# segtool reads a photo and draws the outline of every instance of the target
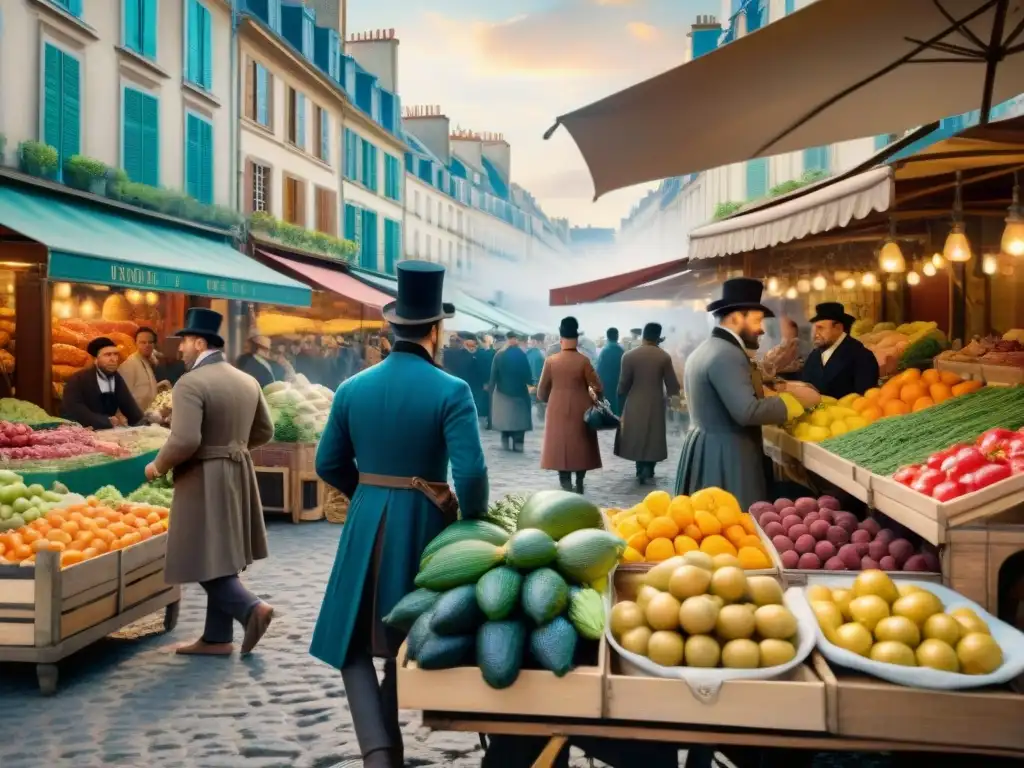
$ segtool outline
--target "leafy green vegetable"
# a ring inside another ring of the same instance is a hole
[[[116,505],[121,503],[124,499],[118,488],[112,485],[107,485],[97,490],[93,495],[99,500],[107,504],[111,504]]]

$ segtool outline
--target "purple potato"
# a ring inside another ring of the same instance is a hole
[[[834,556],[825,562],[825,569],[832,571],[843,571],[848,569],[840,557]]]
[[[781,517],[773,510],[764,512],[757,520],[758,524],[763,528],[771,522],[781,522]]]
[[[852,532],[850,539],[852,543],[869,543],[872,539],[872,534],[868,531],[861,528]]]
[[[810,524],[808,529],[810,534],[820,541],[825,539],[830,527],[828,522],[824,520],[817,520]]]
[[[806,524],[801,523],[791,527],[786,533],[794,542],[804,535],[809,535],[809,530]]]
[[[845,544],[849,541],[849,532],[838,526],[832,526],[827,530],[826,539],[836,546],[839,547]]]
[[[788,535],[793,526],[798,525],[802,525],[802,519],[798,515],[793,514],[783,517],[782,524]]]
[[[818,508],[822,510],[838,510],[841,508],[838,499],[829,495],[822,495],[817,501]]]
[[[923,555],[914,555],[910,557],[903,563],[902,570],[908,572],[929,572],[930,570],[927,558]]]
[[[888,543],[882,540],[876,539],[869,544],[868,555],[873,559],[879,562],[888,555]]]
[[[888,543],[892,541],[897,538],[895,532],[890,529],[882,528],[875,536],[875,540],[879,540]]]
[[[930,551],[923,551],[920,556],[924,558],[927,566],[926,571],[929,572],[937,573],[941,572],[941,564],[939,559],[935,553]]]
[[[808,570],[817,570],[821,568],[821,562],[817,556],[812,552],[808,552],[800,555],[798,562],[798,568]]]
[[[803,497],[796,500],[794,504],[795,508],[802,514],[806,514],[818,510],[818,504],[815,499],[808,497]]]
[[[858,552],[856,545],[846,544],[839,549],[838,556],[850,570],[859,570],[862,557]]]
[[[810,534],[803,534],[795,540],[794,548],[800,555],[813,552],[815,547],[816,541]]]
[[[798,516],[802,521],[802,516],[795,507],[788,507],[778,513],[783,521],[787,516]]]
[[[761,515],[767,512],[771,512],[774,513],[775,509],[772,503],[764,501],[753,503],[748,511],[754,519],[760,521]]]
[[[862,570],[871,570],[879,568],[879,563],[871,558],[866,556],[864,556],[861,561],[861,566]]]
[[[827,563],[830,559],[834,558],[837,552],[836,547],[831,543],[827,541],[818,541],[815,546],[814,551],[821,561]]]
[[[873,518],[868,518],[860,523],[859,528],[869,532],[874,539],[881,529],[880,524]]]
[[[908,559],[914,555],[914,547],[912,543],[905,539],[897,539],[888,544],[889,554],[894,558],[899,566],[903,568]]]
[[[788,550],[781,553],[781,561],[784,568],[791,570],[798,567],[800,556],[795,550]]]
[[[846,530],[850,534],[857,530],[860,523],[852,513],[847,513],[842,516],[837,515],[835,522],[836,525]]]
[[[830,524],[834,524],[835,518],[833,511],[823,509],[818,512],[820,519],[825,521]]]
[[[899,569],[894,558],[887,554],[878,561],[880,569],[884,571],[898,571]]]
[[[807,514],[803,519],[804,524],[810,526],[812,523],[821,519],[820,513],[817,511],[812,511]]]
[[[776,500],[773,505],[776,511],[780,513],[784,510],[788,508],[793,508],[794,503],[791,499],[781,498]]]
[[[789,538],[783,535],[777,535],[772,538],[772,544],[780,554],[789,551],[793,549],[793,542],[791,542]]]
[[[864,542],[851,542],[852,546],[854,546],[859,554],[862,558],[868,555],[869,551],[869,544]]]
[[[781,523],[776,521],[773,521],[764,526],[763,529],[766,535],[770,538],[780,535],[785,535],[785,530]]]

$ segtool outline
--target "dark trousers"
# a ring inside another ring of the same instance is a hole
[[[654,477],[654,470],[657,462],[636,462],[636,476],[641,479],[648,479]]]
[[[365,652],[350,652],[350,662],[343,667],[341,672],[357,739],[365,766],[402,766],[403,744],[398,708],[396,660],[392,659],[385,660],[383,678],[379,683],[372,656]]]
[[[561,486],[567,490],[571,490],[573,473],[566,471],[558,471]],[[581,489],[583,484],[586,473],[586,471],[575,471],[576,485],[577,489]]]
[[[506,431],[501,433],[503,446],[511,443],[512,450],[521,451],[525,440],[525,431],[518,431],[512,432]]]
[[[233,574],[200,583],[207,594],[207,607],[204,632],[202,638],[206,643],[233,643],[233,622],[237,621],[245,627],[251,611],[261,601],[244,587],[238,576]]]

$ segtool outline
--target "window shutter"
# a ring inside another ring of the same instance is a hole
[[[296,223],[304,228],[308,225],[306,191],[307,184],[303,181],[296,181],[297,188],[296,201]]]
[[[155,59],[157,55],[157,45],[158,5],[157,0],[142,0],[142,52],[145,56]]]
[[[61,123],[61,142],[58,148],[60,153],[61,167],[67,159],[80,153],[80,115],[81,111],[80,64],[76,58],[67,54],[62,55],[62,100]]]
[[[159,101],[154,97],[147,94],[142,94],[142,133],[143,183],[158,187],[160,175],[159,170],[160,161],[159,156]]]
[[[306,132],[306,124],[305,119],[306,107],[304,94],[297,92],[295,94],[295,108],[296,112],[295,119],[295,129],[296,133],[295,140],[296,145],[300,148],[305,148]]]
[[[200,21],[201,66],[202,86],[207,89],[212,89],[212,44],[211,15],[208,9],[201,7]]]
[[[200,16],[202,9],[197,0],[186,0],[186,18],[187,52],[185,73],[188,80],[195,83],[200,84],[201,61],[200,34],[201,25]]]
[[[270,90],[268,74],[267,70],[260,64],[255,64],[256,94],[256,118],[258,122],[265,126],[270,126],[270,118],[268,96]]]
[[[200,196],[199,190],[201,173],[200,168],[200,161],[201,153],[199,133],[199,121],[193,114],[186,114],[186,161],[185,165],[186,175],[186,194],[198,200]]]
[[[74,15],[81,18],[82,12],[82,0],[70,0],[69,5],[69,11]]]
[[[244,108],[243,112],[245,116],[251,119],[256,119],[257,115],[256,102],[256,70],[258,66],[255,62],[249,61],[245,69],[245,95]]]
[[[344,209],[344,235],[345,239],[357,242],[358,238],[357,225],[357,219],[358,213],[356,208],[349,204],[345,204]]]
[[[746,171],[747,193],[747,198],[751,200],[763,197],[767,192],[767,160],[764,158],[759,158],[748,161]]]
[[[44,54],[44,70],[43,99],[44,109],[42,139],[43,142],[60,150],[62,143],[61,129],[62,107],[62,62],[64,55],[59,49],[50,44],[46,44]]]
[[[208,205],[213,203],[213,140],[211,123],[199,119],[199,143],[200,157],[199,164],[201,169],[199,194],[197,199],[201,202]]]
[[[124,88],[123,126],[123,168],[131,181],[138,183],[144,183],[143,172],[142,146],[142,93],[130,88]]]
[[[252,214],[254,209],[255,191],[255,166],[252,160],[247,159],[245,162],[243,181],[243,213],[248,216]]]
[[[124,31],[124,43],[126,48],[137,51],[142,51],[142,42],[140,33],[141,25],[140,15],[142,0],[123,0],[124,17],[123,21]]]
[[[320,108],[320,147],[319,149],[321,158],[326,162],[330,163],[330,127],[329,114],[325,108]]]

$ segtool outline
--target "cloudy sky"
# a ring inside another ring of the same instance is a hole
[[[593,186],[581,156],[564,129],[545,142],[541,137],[557,116],[682,63],[688,49],[687,32],[698,14],[718,14],[721,0],[501,0],[485,3],[473,0],[348,0],[348,33],[394,27],[399,41],[399,89],[404,105],[439,104],[455,127],[502,133],[512,146],[512,179],[535,194],[548,215],[566,216],[576,225],[616,226],[647,186],[612,193],[593,204]]]

